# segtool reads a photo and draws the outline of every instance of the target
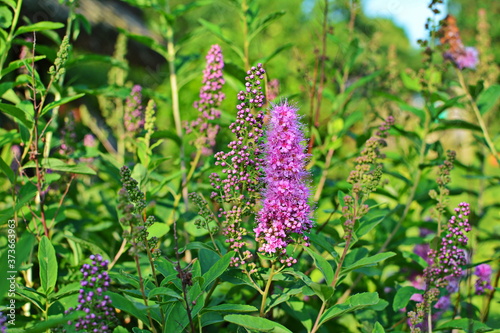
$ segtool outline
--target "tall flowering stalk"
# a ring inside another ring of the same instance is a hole
[[[215,173],[210,175],[211,183],[215,190],[211,197],[227,205],[228,209],[220,208],[218,217],[223,219],[222,226],[222,231],[231,250],[235,252],[231,265],[236,266],[243,265],[253,255],[247,250],[241,250],[245,245],[243,238],[247,233],[247,229],[241,225],[245,216],[252,213],[257,200],[260,196],[263,161],[261,155],[262,151],[259,141],[263,135],[263,123],[264,115],[261,109],[264,104],[264,95],[262,87],[265,77],[265,71],[261,63],[249,70],[246,77],[245,90],[239,92],[237,98],[239,102],[237,106],[237,114],[235,122],[230,125],[230,129],[236,138],[228,144],[230,151],[226,153],[222,152],[215,153],[216,165],[222,166],[222,175]]]
[[[126,132],[132,135],[137,134],[143,129],[145,121],[144,109],[142,105],[142,87],[139,85],[134,85],[131,91],[131,93],[127,98],[125,107],[124,120],[124,124]]]
[[[197,147],[202,149],[202,154],[207,155],[211,154],[212,148],[215,144],[215,138],[219,130],[219,125],[209,122],[221,117],[220,116],[220,111],[218,108],[225,97],[222,88],[225,82],[222,70],[224,66],[223,54],[219,45],[212,45],[212,46],[206,57],[206,67],[203,72],[203,85],[199,93],[200,100],[194,102],[194,107],[198,110],[200,114],[196,120],[192,121],[189,128],[187,128],[187,133],[194,129],[199,130],[199,136],[195,143]]]
[[[439,288],[446,288],[447,294],[443,295],[435,306],[437,308],[445,308],[449,302],[449,294],[458,291],[459,281],[463,274],[462,268],[467,262],[467,254],[465,248],[468,242],[468,238],[465,234],[472,230],[469,223],[470,207],[468,203],[461,202],[455,210],[456,215],[452,216],[448,222],[445,233],[441,238],[440,247],[429,250],[428,255],[432,263],[424,271],[424,277],[426,285],[426,291],[423,297],[423,302],[417,304],[417,311],[411,311],[407,313],[410,320],[410,328],[412,333],[417,333],[421,332],[421,324],[427,320],[428,331],[432,331],[432,317],[431,306],[432,302],[437,300],[440,295]]]
[[[264,178],[265,188],[263,192],[263,205],[256,218],[258,225],[254,230],[256,239],[260,246],[258,250],[264,254],[282,256],[286,255],[286,246],[296,242],[296,238],[300,238],[307,246],[308,237],[303,234],[309,232],[313,224],[310,217],[311,210],[308,201],[310,194],[310,190],[306,182],[308,174],[306,168],[307,155],[304,150],[304,138],[296,108],[286,102],[272,107],[268,127],[267,139],[264,145],[265,160],[264,165]],[[292,258],[282,259],[282,263],[286,262],[289,266],[297,261]]]
[[[467,257],[465,249],[468,239],[466,235],[471,229],[469,222],[470,208],[468,203],[462,202],[455,208],[456,216],[452,216],[448,222],[447,228],[447,232],[441,239],[441,244],[439,249],[431,249],[428,256],[433,259],[433,265],[427,267],[424,271],[428,283],[436,287],[447,287],[450,277],[459,278],[462,276],[462,266],[467,263]]]
[[[368,207],[365,203],[369,196],[377,187],[381,179],[383,166],[380,160],[386,156],[379,150],[387,145],[385,140],[388,136],[388,132],[395,121],[394,116],[388,116],[382,125],[380,125],[375,135],[368,139],[360,156],[356,158],[354,168],[349,175],[347,180],[352,186],[350,193],[343,197],[342,209],[344,233],[343,237],[345,241],[344,248],[338,261],[334,276],[330,284],[331,287],[336,288],[344,262],[351,246],[354,234],[354,228],[356,224],[368,211]],[[316,333],[322,324],[321,319],[327,308],[329,301],[324,299],[313,326],[311,333]]]

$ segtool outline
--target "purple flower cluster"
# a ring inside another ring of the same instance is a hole
[[[481,264],[477,266],[476,266],[474,274],[478,277],[475,284],[476,292],[476,294],[480,295],[485,293],[485,289],[487,289],[492,290],[493,288],[491,284],[491,279],[492,269],[490,265],[486,264]]]
[[[443,54],[444,58],[451,61],[461,70],[465,68],[474,69],[479,61],[479,55],[477,49],[473,47],[464,47],[457,24],[456,18],[449,14],[441,23],[441,27],[440,31],[441,37],[441,42],[447,49]]]
[[[196,128],[200,133],[200,137],[196,140],[195,144],[203,149],[202,151],[205,156],[211,153],[211,149],[215,144],[215,137],[219,130],[219,125],[208,122],[220,117],[220,111],[218,108],[226,95],[221,91],[225,82],[222,71],[224,64],[222,52],[219,45],[213,45],[206,57],[206,67],[203,72],[203,85],[199,93],[200,100],[195,102],[193,106],[202,114],[196,120],[192,121],[187,131],[188,132]]]
[[[425,269],[424,272],[427,281],[438,288],[447,286],[453,278],[459,279],[462,275],[462,266],[467,263],[467,259],[466,252],[463,248],[467,245],[468,239],[465,234],[471,230],[469,222],[470,208],[468,203],[462,202],[455,208],[456,216],[452,216],[448,222],[446,235],[441,240],[441,244],[438,250],[429,250],[429,257],[433,260],[433,264]]]
[[[5,333],[7,332],[7,328],[6,321],[7,323],[7,318],[1,311],[0,314],[0,333]]]
[[[129,133],[137,133],[141,131],[144,126],[145,121],[144,116],[144,112],[142,104],[142,87],[138,85],[134,85],[132,89],[129,97],[127,97],[125,108],[124,117],[124,122],[125,130]]]
[[[84,264],[80,270],[83,275],[81,282],[81,288],[79,291],[77,308],[69,308],[65,313],[67,314],[73,311],[83,311],[87,314],[83,317],[78,319],[73,322],[69,321],[67,325],[74,325],[75,331],[95,332],[103,333],[112,332],[117,320],[116,320],[114,308],[111,305],[111,299],[103,293],[107,291],[110,284],[110,278],[107,271],[108,265],[108,261],[103,259],[101,255],[90,255],[91,264]]]
[[[307,182],[308,173],[305,168],[308,156],[304,151],[304,136],[302,132],[297,109],[286,102],[272,107],[268,126],[267,139],[264,145],[265,160],[264,167],[265,176],[264,181],[266,186],[263,192],[263,205],[256,218],[258,225],[254,230],[256,234],[256,240],[260,244],[259,251],[268,254],[286,255],[286,246],[295,242],[294,234],[302,237],[306,245],[308,238],[303,234],[311,229],[313,224],[310,217],[311,210],[308,202],[310,191]],[[287,261],[286,264],[290,266],[295,261]]]
[[[453,51],[448,51],[443,54],[444,58],[451,61],[461,70],[465,68],[475,69],[475,68],[479,61],[479,54],[476,48],[472,47],[466,47],[459,50]]]
[[[215,190],[211,197],[230,204],[231,208],[227,211],[221,208],[218,217],[224,217],[223,228],[223,234],[227,237],[226,242],[230,244],[231,250],[239,253],[244,244],[242,237],[247,233],[246,229],[240,226],[244,216],[252,212],[256,201],[260,197],[260,193],[262,173],[261,169],[263,162],[259,140],[263,134],[263,122],[264,116],[261,109],[264,104],[264,95],[262,87],[265,77],[265,71],[261,63],[247,71],[245,90],[239,92],[237,98],[238,99],[236,120],[228,127],[237,138],[228,144],[230,151],[226,153],[220,152],[215,154],[216,164],[222,167],[222,176],[216,173],[210,175],[211,183]],[[243,264],[245,259],[251,255],[246,250],[239,260],[235,257],[232,266]]]

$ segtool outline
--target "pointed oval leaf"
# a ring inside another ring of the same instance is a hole
[[[380,300],[377,292],[367,292],[363,293],[356,294],[348,298],[345,302],[341,304],[337,304],[325,311],[321,318],[320,323],[321,324],[336,317],[338,317],[350,312],[351,312],[370,306],[377,304]]]
[[[500,97],[500,85],[496,84],[491,86],[487,89],[481,92],[477,100],[477,105],[479,109],[481,114],[483,115],[493,108],[497,102]]]
[[[75,95],[66,97],[56,101],[50,103],[44,107],[41,113],[41,115],[45,114],[45,113],[54,108],[65,104],[77,99],[80,98],[85,95],[84,93],[80,93]]]
[[[393,303],[393,307],[394,311],[397,311],[406,307],[411,297],[415,294],[423,294],[425,290],[421,290],[416,288],[412,286],[406,286],[401,288],[396,292],[396,294]]]
[[[323,274],[328,285],[332,283],[334,276],[333,268],[330,264],[325,258],[308,247],[305,247],[306,252],[312,257],[314,261],[316,266]]]
[[[228,252],[222,257],[202,276],[204,280],[202,287],[202,290],[205,290],[212,282],[226,271],[232,258],[235,255],[231,252]]]
[[[46,295],[49,295],[53,291],[57,281],[58,270],[58,266],[55,253],[55,249],[49,239],[45,236],[43,236],[39,244],[38,257],[40,268],[40,272],[39,272],[42,289],[43,289]]]
[[[289,329],[273,321],[264,318],[247,315],[232,314],[224,317],[224,320],[246,328],[252,330],[256,330],[260,332],[287,333],[293,333]]]
[[[64,27],[63,23],[47,21],[42,21],[30,25],[22,26],[18,28],[15,34],[15,36],[25,33],[30,32],[40,31],[47,30],[54,30],[59,29]]]

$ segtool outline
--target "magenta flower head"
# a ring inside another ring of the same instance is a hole
[[[486,264],[482,264],[477,266],[476,266],[474,274],[478,277],[478,278],[475,284],[476,292],[476,294],[480,295],[485,293],[485,289],[487,289],[492,290],[491,279],[492,269],[490,265]]]
[[[144,112],[142,104],[142,87],[136,84],[132,89],[130,94],[126,101],[124,119],[125,130],[130,133],[139,133],[143,129],[145,121],[144,116]]]
[[[220,111],[218,108],[226,95],[221,91],[225,82],[222,70],[224,66],[223,55],[219,45],[212,45],[212,46],[206,57],[206,66],[203,72],[203,85],[200,90],[199,101],[194,102],[194,106],[200,113],[197,119],[191,122],[187,129],[188,134],[193,129],[199,130],[199,138],[195,141],[195,145],[201,148],[204,155],[208,155],[212,153],[212,148],[215,144],[215,137],[219,130],[219,126],[209,122],[220,117]]]
[[[256,239],[260,245],[259,251],[266,254],[282,256],[286,254],[286,245],[296,242],[297,235],[307,245],[308,238],[303,234],[309,232],[313,225],[311,218],[311,209],[308,203],[310,190],[307,184],[308,173],[305,168],[308,156],[305,152],[304,142],[305,142],[296,108],[284,102],[272,107],[268,126],[267,139],[264,145],[265,163],[264,161],[265,184],[262,207],[257,216],[258,225],[254,230],[256,234]],[[286,261],[289,266],[294,262]]]

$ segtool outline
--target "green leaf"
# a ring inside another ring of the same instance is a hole
[[[447,322],[440,325],[434,329],[435,331],[442,330],[447,330],[458,329],[462,330],[466,332],[474,332],[476,333],[492,331],[493,329],[481,322],[474,320],[466,318],[459,319],[455,319]]]
[[[404,258],[410,259],[417,263],[423,268],[424,268],[428,267],[428,263],[421,257],[415,253],[414,252],[406,251],[402,251],[402,254]]]
[[[477,105],[480,111],[481,115],[485,114],[494,107],[500,97],[500,85],[496,84],[491,86],[487,89],[481,92],[477,99]]]
[[[213,306],[205,308],[204,311],[208,311],[227,312],[257,312],[258,310],[257,308],[251,305],[243,304],[221,304],[219,305]]]
[[[45,306],[45,296],[42,294],[31,288],[28,288],[23,286],[19,286],[16,290],[16,294],[17,294],[21,297],[30,302],[41,310],[43,311]]]
[[[124,34],[128,37],[137,41],[145,45],[161,55],[166,59],[168,58],[168,51],[165,46],[162,45],[154,39],[150,37],[141,35],[133,34],[128,31],[124,29],[118,28],[119,31]]]
[[[362,221],[359,226],[355,233],[356,233],[357,238],[361,238],[372,230],[385,219],[387,218],[387,214],[382,216],[383,217],[377,216],[367,221]]]
[[[435,118],[439,117],[440,119],[445,118],[444,115],[441,115],[444,111],[458,104],[458,101],[463,97],[461,96],[456,96],[456,97],[446,100],[444,104],[437,107],[434,107],[431,103],[430,107],[431,113],[432,111],[432,116]]]
[[[59,159],[53,158],[47,158],[41,160],[41,164],[42,168],[46,169],[50,169],[56,171],[67,172],[77,174],[96,175],[95,171],[86,165],[82,164],[70,165]],[[34,160],[26,163],[23,168],[34,168],[35,166]]]
[[[372,332],[373,333],[385,333],[385,330],[382,325],[378,322],[376,322],[374,326],[374,328]]]
[[[295,44],[291,43],[287,43],[287,44],[282,45],[277,48],[272,52],[266,56],[258,60],[258,61],[256,62],[265,64],[268,63],[270,61],[280,53],[285,50],[290,48]]]
[[[2,0],[0,1],[6,4],[12,8],[14,11],[16,8],[16,1],[12,0]]]
[[[11,115],[12,116],[21,122],[26,128],[30,130],[33,126],[33,120],[32,120],[30,115],[29,115],[21,109],[13,105],[2,103],[0,103],[0,110],[7,114]]]
[[[409,89],[415,91],[419,92],[422,90],[422,86],[421,85],[418,77],[413,78],[408,75],[407,73],[403,72],[401,72],[401,78],[404,86]]]
[[[0,8],[0,28],[4,28],[5,29],[9,28],[12,24],[12,17],[13,19],[12,11],[8,8],[5,6],[1,5]]]
[[[436,127],[431,130],[431,132],[440,131],[454,128],[459,129],[466,129],[481,132],[481,128],[477,125],[463,120],[457,119],[453,119],[451,120],[440,120],[440,124]]]
[[[252,32],[248,35],[247,40],[250,41],[261,31],[271,24],[274,21],[278,19],[284,15],[286,11],[279,11],[267,15],[264,19],[260,21]]]
[[[166,223],[156,222],[151,225],[151,226],[147,228],[148,233],[148,237],[149,239],[153,237],[155,237],[160,238],[166,234],[167,234],[170,229],[170,228]]]
[[[406,307],[411,297],[415,294],[423,294],[425,290],[418,289],[412,286],[406,286],[397,290],[393,303],[393,307],[394,311],[397,311]]]
[[[163,287],[158,287],[151,290],[148,295],[148,298],[151,299],[156,296],[158,295],[163,296],[168,296],[172,298],[177,299],[181,301],[183,300],[182,296],[173,290],[169,288]]]
[[[224,316],[224,320],[252,330],[256,330],[259,332],[288,333],[292,333],[293,332],[276,322],[264,318],[247,315],[232,314]]]
[[[15,36],[25,33],[29,32],[33,32],[47,30],[54,30],[59,29],[64,27],[63,23],[47,21],[42,21],[30,25],[24,26],[19,27],[16,32]]]
[[[42,110],[41,115],[43,115],[52,109],[70,102],[79,98],[80,98],[85,95],[84,93],[80,93],[72,96],[65,97],[61,99],[50,103],[45,106]]]
[[[38,258],[39,262],[40,270],[39,274],[42,288],[47,296],[53,291],[57,281],[58,271],[58,265],[55,253],[55,249],[50,241],[46,236],[42,236],[39,246],[38,253]]]
[[[27,64],[31,64],[35,62],[46,58],[46,56],[34,56],[36,57],[31,57],[20,60],[15,60],[9,63],[9,65],[1,71],[1,77]]]
[[[341,304],[337,304],[330,308],[325,311],[321,318],[320,323],[321,325],[327,321],[345,314],[351,312],[370,306],[377,304],[380,300],[377,292],[366,292],[362,293],[356,294],[348,298],[345,302]]]
[[[113,333],[128,333],[129,331],[125,328],[122,326],[118,326],[114,328]]]
[[[209,287],[209,286],[212,282],[226,271],[232,258],[235,254],[231,251],[227,253],[222,257],[202,276],[204,280],[204,282],[202,286],[202,290],[204,290]]]
[[[333,282],[334,274],[333,269],[331,265],[325,258],[308,247],[305,247],[306,252],[312,257],[316,266],[323,274],[325,278],[327,284],[329,285]]]
[[[66,232],[64,236],[64,238],[69,239],[73,241],[77,244],[78,244],[84,248],[89,250],[92,253],[97,254],[101,254],[104,259],[110,261],[110,259],[107,253],[102,248],[97,245],[93,243],[73,236],[68,232]]]
[[[13,186],[15,182],[15,175],[12,169],[6,164],[4,160],[0,157],[0,168],[7,177],[11,183]]]
[[[126,312],[134,316],[146,324],[150,323],[149,322],[146,311],[144,310],[145,306],[136,302],[133,302],[121,295],[113,292],[107,292],[106,295],[108,295],[110,298],[114,307],[121,310]]]
[[[46,332],[50,329],[66,323],[70,320],[74,320],[80,317],[84,317],[86,313],[82,311],[75,311],[68,314],[59,314],[54,316],[50,316],[47,320],[39,322],[35,325],[31,327],[26,327],[23,332],[38,333],[42,333]]]
[[[211,32],[214,34],[230,46],[233,50],[241,59],[243,62],[245,59],[245,57],[241,49],[232,42],[232,40],[225,36],[222,31],[219,25],[214,24],[203,19],[198,19],[199,23],[201,24]]]
[[[361,258],[363,259],[357,261],[353,264],[343,269],[342,270],[341,274],[343,275],[348,273],[349,272],[362,267],[368,267],[373,266],[379,262],[394,256],[397,255],[393,252],[388,252],[384,253],[380,253],[370,257]]]
[[[332,238],[328,237],[326,237],[322,234],[310,233],[309,237],[312,243],[317,247],[319,247],[326,251],[336,259],[337,259],[338,255],[335,250],[334,248],[335,242]]]
[[[334,288],[329,285],[323,284],[325,283],[320,283],[312,282],[314,283],[309,283],[308,285],[320,299],[324,302],[328,301],[333,295],[334,293]]]
[[[372,73],[357,80],[346,89],[346,93],[348,94],[353,91],[362,86],[372,81],[383,73],[383,72],[384,71],[380,70]]]

